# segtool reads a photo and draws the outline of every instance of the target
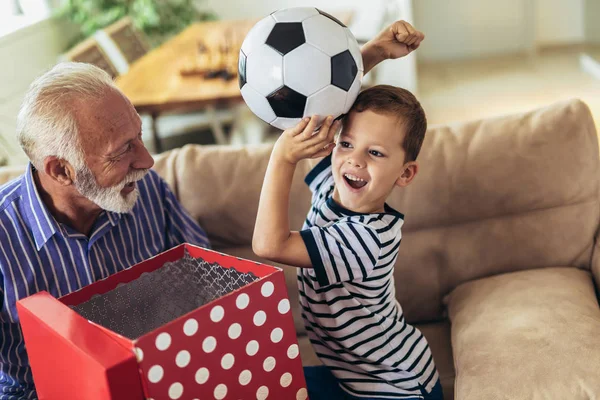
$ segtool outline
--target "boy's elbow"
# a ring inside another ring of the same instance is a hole
[[[267,259],[271,259],[274,255],[274,250],[272,246],[265,240],[261,240],[255,237],[252,242],[252,249],[255,254],[260,257]]]

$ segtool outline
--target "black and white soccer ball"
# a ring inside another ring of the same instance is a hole
[[[349,111],[360,90],[363,73],[363,64],[359,45],[350,30],[336,18],[318,9],[309,7],[298,7],[276,11],[260,21],[250,30],[243,42],[239,55],[239,83],[242,95],[246,103],[253,113],[269,124],[283,130],[296,125],[303,117],[315,115],[324,116],[330,115],[337,117]]]

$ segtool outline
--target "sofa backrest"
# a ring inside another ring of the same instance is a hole
[[[511,271],[554,266],[570,266],[589,269],[595,235],[599,220],[599,148],[594,124],[587,106],[580,101],[574,100],[523,114],[429,128],[419,159],[420,170],[413,184],[406,188],[395,190],[387,203],[406,215],[395,276],[397,296],[409,321],[435,320],[443,317],[443,297],[459,284],[469,280]],[[269,145],[244,148],[190,145],[160,156],[154,168],[170,183],[184,206],[204,227],[216,248],[244,248],[248,254],[261,186],[271,149]],[[292,229],[300,229],[309,206],[310,194],[302,180],[313,163],[302,162],[293,180],[290,210]]]
[[[405,214],[406,218],[395,275],[397,296],[409,321],[434,320],[443,317],[443,297],[462,282],[505,272],[553,266],[569,266],[590,269],[594,239],[599,223],[599,154],[596,130],[588,108],[581,101],[570,101],[523,114],[429,128],[419,160],[420,170],[413,184],[393,192],[389,204]],[[235,251],[241,255],[252,255],[250,245],[259,196],[271,146],[231,147],[189,145],[157,156],[155,168],[171,186],[184,206],[205,228],[215,248]],[[293,180],[290,211],[292,229],[300,229],[309,206],[310,194],[302,180],[314,162],[303,162],[299,166]],[[22,173],[23,167],[0,168],[0,185]],[[296,297],[293,271],[287,271],[291,298]],[[600,261],[596,261],[596,275],[600,278]],[[594,260],[600,260],[597,250]]]
[[[24,170],[25,170],[25,166],[7,166],[3,167],[0,167],[0,186],[1,186],[6,183],[22,174],[23,174]]]

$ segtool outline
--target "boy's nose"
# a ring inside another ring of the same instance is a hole
[[[353,166],[354,167],[361,168],[364,166],[364,162],[363,161],[360,157],[352,156],[347,159],[347,163]]]

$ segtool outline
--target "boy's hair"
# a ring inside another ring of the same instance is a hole
[[[414,161],[416,160],[421,148],[427,127],[427,122],[425,113],[419,102],[413,94],[405,89],[388,85],[377,85],[361,92],[358,96],[350,110],[343,118],[343,123],[345,124],[350,113],[355,112],[362,112],[368,110],[378,113],[383,113],[397,117],[402,123],[405,128],[405,136],[402,145],[406,153],[405,162]]]

